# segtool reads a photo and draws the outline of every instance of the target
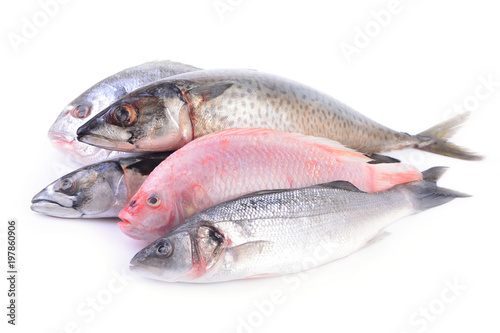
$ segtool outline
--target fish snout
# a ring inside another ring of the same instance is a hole
[[[155,265],[155,263],[150,260],[150,248],[145,248],[137,253],[131,260],[129,266],[130,271],[134,274],[145,277],[167,281],[170,281],[164,277],[164,268],[159,265]]]
[[[118,215],[121,220],[118,224],[119,227],[122,232],[131,238],[138,240],[154,241],[160,237],[163,236],[164,232],[160,232],[157,230],[151,230],[147,228],[140,224],[137,224],[133,218],[129,219],[125,218],[123,212]]]
[[[73,137],[70,135],[65,134],[57,132],[49,132],[48,135],[50,141],[55,144],[63,144],[70,143],[74,141],[74,137]]]
[[[51,216],[67,218],[75,218],[82,217],[83,214],[73,207],[73,200],[58,193],[54,191],[50,187],[44,189],[34,196],[31,202],[32,202],[31,209],[36,212]]]
[[[130,202],[118,215],[118,216],[121,220],[118,224],[119,227],[122,232],[128,236],[134,239],[140,240],[143,232],[142,232],[137,228],[141,225],[137,226],[135,225],[134,220],[130,213]]]
[[[139,240],[140,240],[140,236],[139,238],[137,234],[136,236],[136,230],[134,227],[128,220],[121,217],[120,216],[121,221],[117,223],[121,231],[128,236],[134,239]]]
[[[136,267],[141,266],[147,256],[146,249],[143,249],[134,255],[130,262],[130,266],[134,266]]]
[[[110,124],[105,121],[105,113],[97,116],[87,122],[78,128],[77,132],[77,140],[83,143],[94,146],[107,149],[123,151],[129,151],[134,145],[128,141],[132,138],[133,134],[126,129],[122,127]]]
[[[89,135],[93,134],[93,130],[94,130],[100,126],[102,122],[103,122],[102,117],[94,117],[94,118],[90,120],[78,128],[77,133],[78,139],[79,141],[81,136]]]

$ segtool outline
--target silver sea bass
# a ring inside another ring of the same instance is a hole
[[[371,243],[384,227],[401,218],[445,203],[457,197],[464,197],[468,195],[437,187],[436,182],[445,169],[440,167],[424,171],[424,180],[398,185],[386,191],[369,194],[361,191],[348,182],[340,181],[294,190],[264,191],[220,204],[194,216],[141,251],[131,261],[131,269],[152,278],[166,281],[213,282],[287,274],[301,271],[310,267],[310,260],[321,246],[329,249],[328,255],[316,259],[317,266],[346,256]]]
[[[161,79],[179,74],[200,70],[196,67],[172,61],[153,61],[125,69],[98,82],[84,92],[65,107],[49,130],[48,136],[54,146],[68,154],[76,161],[83,164],[88,164],[123,155],[122,153],[99,148],[77,141],[76,136],[77,129],[105,108],[136,89]]]
[[[53,182],[32,198],[31,210],[51,216],[67,218],[92,218],[117,217],[119,212],[124,208],[146,179],[153,169],[169,156],[170,152],[153,154],[144,154],[118,158],[86,166],[69,173]]]

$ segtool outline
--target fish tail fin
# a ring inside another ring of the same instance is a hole
[[[413,166],[401,163],[383,163],[379,164],[372,164],[370,168],[371,168],[372,172],[372,192],[376,192],[386,190],[396,185],[402,184],[410,182],[422,180],[422,173],[417,169]]]
[[[434,167],[422,172],[423,180],[400,185],[398,185],[398,188],[404,191],[408,194],[414,206],[415,213],[423,211],[448,202],[456,198],[470,197],[470,195],[444,188],[438,187],[436,183],[438,179],[442,176],[447,169],[446,167]]]
[[[464,148],[449,142],[448,139],[453,136],[462,124],[468,119],[470,112],[465,112],[442,122],[420,133],[415,136],[419,141],[415,148],[425,151],[460,159],[467,160],[481,160],[483,157]]]

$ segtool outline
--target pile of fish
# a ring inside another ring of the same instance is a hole
[[[119,227],[128,236],[151,243],[131,259],[131,269],[153,278],[167,281],[212,282],[287,274],[306,270],[320,248],[326,248],[328,255],[314,261],[318,265],[346,256],[374,242],[386,226],[399,219],[468,195],[436,186],[436,182],[445,171],[445,167],[435,167],[422,172],[414,167],[378,153],[396,149],[413,148],[466,160],[477,160],[481,157],[447,141],[468,116],[464,113],[415,135],[393,130],[371,120],[330,96],[297,82],[252,70],[206,70],[170,61],[155,61],[126,69],[97,83],[66,106],[49,131],[49,137],[54,145],[85,166],[54,181],[33,198],[31,208],[37,212],[63,218],[87,218],[120,217]]]

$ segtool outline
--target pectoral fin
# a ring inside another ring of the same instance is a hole
[[[185,99],[189,101],[198,103],[202,102],[206,102],[215,98],[223,94],[227,89],[231,87],[234,83],[230,82],[220,82],[205,84],[200,85],[196,83],[188,81],[176,82],[177,88],[181,91]]]
[[[265,247],[272,247],[273,242],[269,241],[252,241],[230,248],[229,251],[232,255],[235,262],[241,262],[246,260],[253,259],[264,251]]]
[[[196,87],[192,89],[188,92],[191,96],[196,96],[200,97],[203,102],[205,102],[215,98],[222,94],[229,88],[233,85],[233,83],[229,83],[218,83],[210,85],[204,85]]]

